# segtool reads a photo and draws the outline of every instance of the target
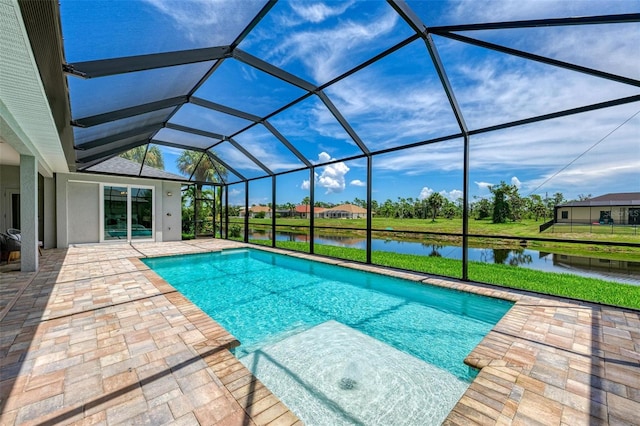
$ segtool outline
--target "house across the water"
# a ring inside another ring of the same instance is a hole
[[[562,204],[555,207],[555,223],[591,224],[640,225],[640,192],[632,192],[630,193],[611,193],[580,201],[574,201]]]

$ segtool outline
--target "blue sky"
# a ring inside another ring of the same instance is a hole
[[[473,197],[489,196],[488,186],[504,181],[518,186],[522,195],[562,192],[567,199],[581,195],[640,191],[640,103],[635,103],[475,136],[470,141],[470,192]],[[130,0],[96,2],[61,0],[66,59],[73,62],[229,44],[261,7],[261,2]],[[238,48],[313,84],[323,84],[411,35],[411,29],[385,1],[297,2],[280,1]],[[638,88],[432,36],[467,124],[470,130],[640,93]],[[369,149],[374,151],[457,133],[459,129],[423,42],[418,39],[378,62],[323,90]],[[624,24],[473,32],[467,36],[640,80],[640,24]],[[373,197],[379,201],[401,197],[419,199],[437,191],[455,201],[463,188],[462,139],[450,141],[373,157]],[[495,21],[640,12],[640,1],[410,1],[406,2],[428,26]],[[84,81],[69,77],[73,116],[80,117],[181,94],[212,65],[204,63]],[[268,115],[306,92],[236,60],[228,58],[197,92],[195,96],[260,116]],[[312,163],[321,164],[355,155],[361,151],[318,96],[312,96],[268,120]],[[362,159],[316,167],[316,200],[335,202],[366,198],[366,161]],[[273,171],[280,172],[303,166],[262,124],[234,138]],[[171,122],[230,136],[250,122],[189,104],[172,117]],[[301,201],[308,194],[309,172],[299,172],[278,177],[278,203]],[[258,177],[265,173],[226,141],[213,150],[246,177]],[[271,202],[271,183],[268,179],[250,184],[250,204]],[[205,145],[210,141],[164,128],[156,138]],[[244,203],[243,185],[236,185],[230,192],[232,204]],[[163,148],[167,160],[179,155],[175,148]]]

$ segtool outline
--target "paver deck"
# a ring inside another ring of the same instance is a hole
[[[38,273],[0,272],[0,425],[90,424],[297,425],[303,423],[228,351],[238,343],[235,338],[139,261],[139,257],[204,252],[243,245],[224,240],[195,240],[180,242],[88,245],[44,251]],[[640,425],[640,312],[486,286],[386,269],[382,272],[432,284],[513,300],[517,303],[464,361],[482,370],[447,418],[445,424],[541,424],[558,425],[603,424]],[[329,260],[346,266],[381,271],[373,266]]]

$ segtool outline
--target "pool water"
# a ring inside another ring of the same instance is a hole
[[[329,409],[337,410],[336,399],[324,391],[318,391],[311,382],[322,382],[325,374],[303,380],[280,362],[275,354],[286,353],[287,364],[296,366],[296,358],[303,361],[300,366],[310,365],[315,356],[321,364],[330,366],[346,359],[344,342],[352,342],[351,353],[361,356],[370,349],[372,355],[367,359],[353,359],[361,376],[372,377],[372,373],[361,373],[371,369],[372,361],[385,362],[378,354],[387,353],[389,366],[408,365],[406,355],[445,373],[445,382],[461,382],[454,392],[453,405],[477,373],[462,362],[468,354],[512,306],[511,302],[413,282],[405,280],[258,250],[227,250],[221,252],[143,259],[147,265],[235,336],[241,343],[234,354],[307,424],[315,424],[312,413],[304,413],[305,407],[312,406],[310,399],[327,400]],[[291,383],[285,385],[286,374],[296,378],[298,389],[288,401],[276,388],[291,389]],[[334,424],[359,424],[362,419],[348,409],[349,415]],[[307,388],[315,389],[304,402],[296,401]],[[266,370],[269,363],[278,366],[265,373],[269,377],[261,377],[260,370]],[[336,342],[331,336],[341,334],[348,337]],[[414,378],[419,369],[402,373]],[[444,415],[454,406],[447,402]],[[368,420],[363,424],[377,424]],[[425,385],[434,379],[424,380]],[[377,385],[383,394],[386,390]],[[318,341],[326,341],[318,347]]]

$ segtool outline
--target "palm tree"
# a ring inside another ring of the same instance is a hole
[[[218,182],[218,175],[214,166],[210,159],[207,155],[197,151],[185,150],[176,160],[178,169],[184,174],[189,176],[193,175],[193,180],[200,182]],[[227,171],[222,165],[216,164],[217,169],[222,173],[222,178],[226,177]]]
[[[304,197],[301,203],[305,206],[305,212],[303,217],[308,219],[313,214],[312,207],[311,209],[309,208],[310,202],[310,198],[311,197],[308,196]]]
[[[195,183],[194,203],[202,197],[203,182],[219,182],[227,176],[227,169],[218,163],[214,165],[209,156],[203,153],[197,151],[185,150],[181,154],[176,161],[178,170],[185,175],[192,176]],[[216,209],[219,215],[222,208],[222,187],[218,185],[215,196]]]
[[[440,193],[434,192],[427,199],[427,203],[431,210],[432,214],[432,222],[435,222],[436,217],[438,214],[445,201],[444,197]]]
[[[158,146],[151,146],[147,151],[147,145],[141,145],[120,154],[120,157],[142,164],[144,159],[144,165],[152,167],[157,169],[164,170],[164,162],[162,153]]]
[[[295,206],[296,205],[290,202],[286,202],[288,203],[285,203],[284,208],[288,210],[289,212],[289,217],[293,217],[294,216]]]

